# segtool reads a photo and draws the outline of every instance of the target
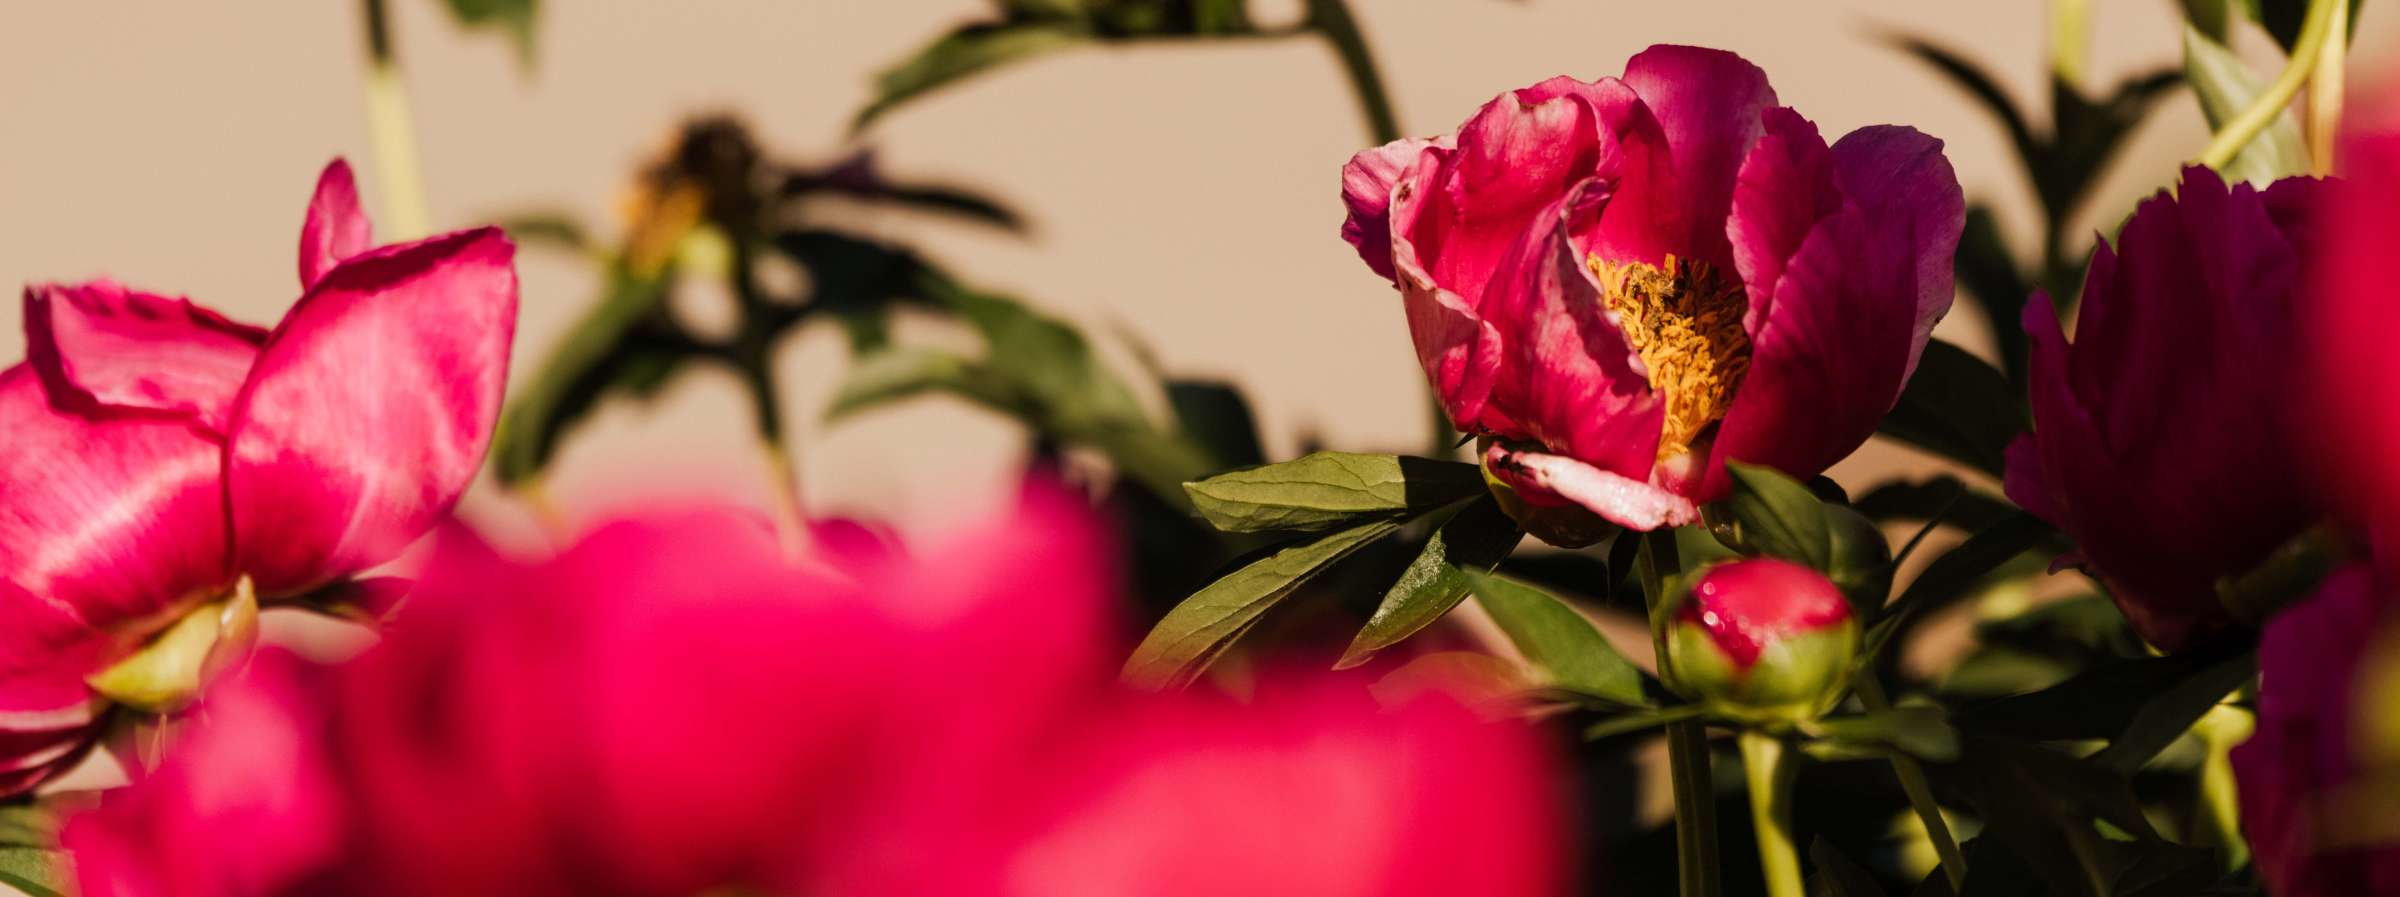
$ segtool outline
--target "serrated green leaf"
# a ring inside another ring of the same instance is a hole
[[[1328,535],[1311,542],[1278,551],[1215,581],[1176,606],[1142,640],[1124,666],[1124,679],[1140,686],[1155,688],[1178,688],[1196,678],[1254,622],[1311,577],[1360,548],[1397,529],[1398,521],[1375,521]]]
[[[1883,746],[1934,762],[1946,762],[1955,758],[1959,748],[1958,732],[1950,726],[1945,711],[1932,707],[1901,707],[1895,709],[1823,718],[1810,725],[1809,732],[1815,736],[1842,742]]]
[[[2254,74],[2232,50],[2190,25],[2184,33],[2185,74],[2213,132],[2250,107],[2267,86],[2265,80]],[[2296,111],[2287,107],[2220,170],[2228,180],[2243,181],[2262,187],[2281,177],[2307,172],[2310,162]]]
[[[1937,338],[1929,341],[1914,372],[1893,409],[1879,425],[1878,433],[1965,464],[1998,479],[2005,477],[2005,447],[2027,427],[2021,396],[2003,373],[1966,351]]]
[[[1495,500],[1487,498],[1471,504],[1443,524],[1390,589],[1334,667],[1338,669],[1354,667],[1371,658],[1376,653],[1402,641],[1448,613],[1474,586],[1468,575],[1489,573],[1522,539],[1523,534],[1515,522],[1502,511]]]
[[[1471,464],[1389,455],[1319,452],[1288,462],[1228,473],[1183,485],[1199,513],[1222,532],[1313,531],[1339,526],[1362,516],[1397,514],[1434,508],[1487,492],[1479,469]]]
[[[1550,594],[1501,577],[1469,573],[1478,600],[1536,672],[1541,684],[1625,706],[1650,706],[1641,671],[1624,658],[1585,617]]]
[[[905,61],[880,72],[875,79],[874,99],[854,118],[853,128],[863,128],[898,106],[978,74],[1041,55],[1085,45],[1095,36],[1088,26],[1076,21],[1049,20],[1011,23],[982,23],[961,28],[926,46]]]
[[[1822,502],[1805,486],[1772,468],[1731,462],[1727,465],[1734,487],[1729,506],[1740,527],[1742,541],[1764,554],[1799,563],[1821,571],[1831,568],[1831,533]]]

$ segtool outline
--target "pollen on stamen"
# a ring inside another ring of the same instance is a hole
[[[1646,366],[1651,387],[1665,394],[1666,406],[1657,457],[1662,460],[1684,454],[1724,415],[1749,366],[1752,350],[1743,322],[1748,299],[1738,282],[1725,278],[1705,263],[1667,255],[1662,266],[1639,262],[1611,262],[1594,255],[1587,262],[1603,288],[1604,303],[1617,316],[1619,328]]]

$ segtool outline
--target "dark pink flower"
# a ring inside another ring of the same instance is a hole
[[[0,465],[0,627],[0,795],[28,788],[85,743],[105,704],[85,681],[194,609],[219,601],[245,576],[263,601],[289,600],[389,560],[447,513],[479,467],[498,411],[515,319],[517,292],[510,244],[495,228],[466,231],[372,249],[347,166],[336,160],[321,178],[300,242],[303,295],[272,331],[234,322],[191,302],[134,291],[108,281],[29,287],[24,304],[29,360],[0,373],[0,416],[10,437]]]
[[[2352,567],[2329,576],[2314,597],[2278,615],[2266,627],[2259,650],[2260,683],[2256,734],[2232,751],[2243,829],[2262,879],[2278,897],[2308,897],[2400,893],[2400,844],[2389,840],[2391,813],[2400,803],[2400,756],[2385,744],[2380,763],[2362,748],[2362,717],[2374,707],[2394,707],[2390,676],[2369,677],[2375,655],[2387,652],[2398,635],[2389,595],[2365,567]],[[2384,691],[2365,686],[2380,677]]]
[[[1358,154],[1344,171],[1345,238],[1400,290],[1419,357],[1454,423],[1489,440],[1490,467],[1533,505],[1577,505],[1637,530],[1689,522],[1699,505],[1727,493],[1726,460],[1769,465],[1801,478],[1815,475],[1865,442],[1894,401],[1952,295],[1951,259],[1963,222],[1963,196],[1938,141],[1905,127],[1864,127],[1828,147],[1810,121],[1778,103],[1762,71],[1732,53],[1657,45],[1629,59],[1624,76],[1587,83],[1562,76],[1499,96],[1449,136],[1397,142]]]
[[[2306,400],[2315,446],[2324,456],[2322,487],[2352,518],[2370,523],[2386,537],[2399,533],[2392,509],[2400,507],[2400,435],[2400,352],[2394,352],[2393,334],[2400,333],[2400,201],[2400,95],[2388,94],[2361,106],[2342,142],[2342,189],[2327,191],[2317,229],[2324,247],[2324,261],[2308,272],[2309,293],[2322,299],[2321,311],[2307,316],[2311,384],[2297,393]]]
[[[2115,243],[2098,245],[2086,278],[2073,344],[2067,343],[2051,300],[2038,294],[2023,313],[2031,345],[2032,431],[2008,451],[2007,494],[2019,505],[2066,530],[2142,638],[2164,651],[2181,650],[2232,625],[2214,587],[2220,578],[2247,571],[2319,517],[2292,436],[2301,362],[2296,323],[2313,298],[2299,290],[2309,210],[2325,185],[2310,179],[2286,179],[2261,190],[2226,183],[2206,168],[2190,167],[2176,196],[2163,192],[2141,203]]]
[[[238,732],[201,726],[162,772],[75,821],[69,838],[89,897],[171,894],[689,894],[745,888],[765,893],[1003,897],[1118,893],[1130,881],[1146,894],[1451,894],[1466,888],[1503,897],[1551,894],[1557,870],[1547,758],[1526,729],[1489,727],[1434,697],[1387,715],[1320,685],[1246,709],[1224,701],[1133,693],[1115,684],[1113,551],[1073,497],[1036,488],[1017,513],[922,554],[793,564],[760,519],[715,511],[616,522],[546,563],[510,562],[467,538],[446,539],[385,642],[348,665],[313,674],[318,690],[283,718],[300,721],[316,761],[221,773],[257,794],[306,793],[308,813],[272,813],[200,798],[219,774],[183,773],[231,756]],[[341,834],[309,870],[242,875],[259,888],[208,890],[232,874],[181,854],[151,858],[144,844],[189,841],[205,852],[238,820],[249,838],[274,840],[288,824]],[[241,706],[253,693],[219,691],[212,706]],[[1320,889],[1337,867],[1346,890]],[[1060,865],[1062,850],[1092,861]]]

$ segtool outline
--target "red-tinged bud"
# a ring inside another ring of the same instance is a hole
[[[1839,690],[1857,650],[1858,626],[1843,591],[1825,576],[1805,566],[1769,557],[1726,562],[1703,570],[1691,582],[1670,625],[1667,660],[1673,683],[1690,695],[1737,710],[1790,719],[1806,719],[1821,713]]]

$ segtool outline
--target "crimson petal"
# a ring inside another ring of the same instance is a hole
[[[145,412],[193,418],[212,431],[222,431],[228,406],[238,392],[267,331],[233,321],[189,301],[130,290],[109,280],[79,284],[30,286],[23,295],[28,358],[55,401],[82,410]]]

